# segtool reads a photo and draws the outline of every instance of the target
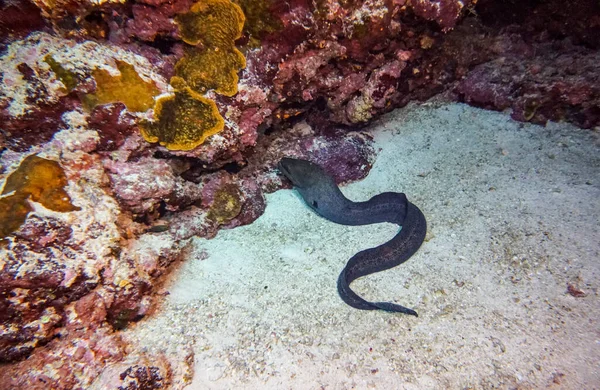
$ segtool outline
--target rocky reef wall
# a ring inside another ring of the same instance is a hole
[[[175,263],[184,258],[190,236],[212,237],[220,229],[252,223],[265,209],[264,194],[289,185],[276,172],[275,163],[284,155],[308,158],[327,167],[339,183],[365,178],[376,156],[364,126],[382,114],[414,100],[423,101],[436,95],[495,110],[510,109],[515,120],[538,122],[565,120],[590,129],[600,126],[599,4],[589,0],[578,0],[571,14],[559,1],[519,3],[496,0],[301,0],[281,1],[238,0],[42,1],[13,0],[0,7],[0,285],[0,388],[164,388],[181,386],[191,374],[193,356],[185,353],[179,364],[145,354],[123,341],[118,331],[150,313],[163,292],[160,285]]]

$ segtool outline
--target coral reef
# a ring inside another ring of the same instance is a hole
[[[306,158],[325,166],[339,183],[366,177],[375,157],[369,136],[359,131],[379,115],[414,100],[424,100],[438,94],[490,109],[511,109],[514,119],[539,123],[562,119],[590,129],[600,125],[600,75],[597,40],[599,5],[592,0],[577,0],[572,13],[559,1],[498,2],[491,0],[441,0],[279,1],[239,0],[35,1],[15,0],[0,6],[0,185],[0,236],[0,362],[14,362],[1,368],[0,388],[152,388],[183,387],[187,373],[158,356],[148,356],[123,340],[119,331],[151,312],[164,276],[184,254],[191,236],[213,237],[218,230],[252,223],[265,209],[264,194],[289,185],[273,169],[283,155]],[[193,367],[193,356],[185,356],[185,366]],[[21,24],[12,23],[14,14],[23,19]]]
[[[20,227],[8,234],[0,248],[0,309],[0,360],[5,361],[20,359],[35,351],[25,366],[16,366],[10,371],[3,371],[2,385],[21,387],[15,383],[41,383],[51,361],[62,366],[60,373],[46,373],[66,387],[71,383],[85,387],[111,359],[101,351],[113,338],[112,333],[132,320],[142,318],[150,308],[149,293],[153,284],[182,253],[183,245],[176,245],[172,238],[158,237],[123,214],[110,189],[111,181],[100,155],[93,153],[101,141],[96,132],[76,126],[82,114],[72,113],[70,118],[64,118],[71,126],[57,133],[52,141],[44,145],[38,156],[29,156],[21,161],[19,153],[6,151],[2,155],[4,189],[11,194],[23,195],[30,206],[29,214]],[[98,316],[84,316],[80,320],[83,324],[70,329],[69,324],[74,318],[70,311],[87,296],[85,305],[104,308]],[[83,355],[72,347],[79,344],[89,345],[93,353]],[[18,375],[20,367],[29,372],[29,376]],[[91,368],[80,374],[82,363]],[[72,354],[78,355],[70,361],[63,358]],[[119,352],[114,358],[120,361],[124,355]],[[73,209],[77,204],[78,212],[64,212]],[[30,371],[37,364],[40,370]]]
[[[170,384],[170,365],[163,359],[135,354],[127,354],[128,344],[108,326],[101,323],[106,315],[106,308],[101,297],[97,293],[93,292],[84,296],[75,303],[69,305],[66,309],[68,319],[59,339],[54,340],[32,353],[28,360],[13,365],[11,370],[0,373],[1,388],[47,389],[90,388],[104,389],[109,388],[158,388]],[[110,375],[107,379],[105,365],[112,365]],[[123,360],[127,355],[127,361]]]
[[[2,130],[6,136],[8,148],[17,151],[24,151],[36,145],[49,141],[56,132],[68,126],[65,120],[65,113],[82,108],[81,100],[85,96],[102,90],[102,82],[98,83],[100,89],[96,92],[96,84],[93,79],[93,73],[112,76],[105,79],[108,83],[123,79],[116,63],[128,63],[120,66],[125,72],[129,71],[130,80],[134,82],[140,79],[157,86],[159,92],[164,92],[167,87],[165,79],[153,70],[151,65],[145,58],[118,47],[87,41],[78,44],[71,41],[44,33],[35,33],[21,41],[17,41],[9,46],[7,52],[0,60],[4,72],[0,85],[0,119],[2,119]],[[131,85],[106,85],[108,94],[121,98],[126,95]],[[121,88],[111,90],[109,86]]]

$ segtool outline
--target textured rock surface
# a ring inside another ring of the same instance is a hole
[[[481,23],[474,32],[482,40],[473,46],[480,48],[479,57],[485,56],[486,60],[464,75],[454,90],[459,100],[481,107],[500,110],[511,108],[514,120],[544,124],[549,120],[570,122],[587,129],[600,126],[600,59],[598,51],[600,44],[597,37],[600,32],[600,4],[587,0],[578,0],[566,7],[559,2],[548,2],[536,6],[532,3],[523,3],[512,9],[503,2],[484,1],[481,5]]]
[[[600,56],[598,52],[575,47],[568,40],[557,44],[550,43],[533,45],[525,45],[529,53],[514,56],[512,61],[508,61],[504,58],[497,59],[478,66],[463,79],[454,90],[461,100],[473,105],[500,110],[511,108],[513,120],[545,124],[548,120],[572,122],[581,127],[588,128],[596,126],[600,123]],[[550,46],[559,46],[558,52],[551,50]]]
[[[510,8],[508,2],[451,0],[279,1],[237,0],[247,22],[236,44],[247,65],[239,74],[237,86],[204,92],[201,98],[214,104],[224,127],[191,150],[172,150],[144,139],[139,127],[162,119],[152,100],[166,101],[187,82],[174,76],[182,59],[205,53],[210,42],[183,40],[178,20],[192,8],[192,0],[88,1],[14,1],[0,5],[0,186],[31,154],[57,162],[67,177],[66,192],[78,210],[57,213],[30,199],[31,209],[23,224],[0,245],[0,362],[30,358],[1,368],[0,388],[107,388],[156,388],[181,385],[190,374],[193,356],[183,354],[181,366],[139,353],[119,337],[119,330],[150,312],[162,278],[185,253],[189,236],[213,237],[220,228],[231,228],[253,222],[265,208],[264,194],[287,185],[273,168],[282,155],[308,158],[326,166],[340,183],[365,178],[375,158],[369,136],[356,131],[379,115],[414,100],[423,100],[445,91],[448,97],[491,109],[512,109],[514,119],[525,121],[565,120],[590,128],[600,125],[598,34],[600,6],[592,0],[578,0],[573,14],[560,2],[523,2]],[[22,18],[21,24],[8,23],[14,17]],[[228,42],[239,35],[237,30],[228,35]]]
[[[7,45],[16,39],[22,38],[31,32],[46,28],[46,20],[42,17],[41,12],[35,4],[28,0],[15,0],[4,2],[0,6],[0,50],[4,50]]]

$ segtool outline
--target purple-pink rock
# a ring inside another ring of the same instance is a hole
[[[174,17],[189,10],[192,0],[105,1],[35,1],[44,18],[25,1],[17,0],[0,9],[0,17],[23,16],[23,24],[0,23],[2,77],[0,84],[0,182],[4,182],[26,155],[38,154],[61,164],[68,181],[66,190],[80,210],[64,213],[50,212],[37,203],[23,225],[0,244],[0,361],[21,361],[2,367],[0,388],[86,388],[98,377],[96,387],[167,388],[171,380],[170,363],[131,350],[118,331],[151,312],[157,283],[185,253],[186,241],[192,236],[212,237],[221,229],[252,223],[266,208],[264,194],[290,185],[274,168],[282,156],[305,158],[325,166],[340,184],[366,177],[376,155],[368,135],[357,132],[374,118],[412,100],[424,100],[439,93],[486,109],[511,109],[514,119],[542,123],[548,120],[565,120],[587,128],[600,125],[600,92],[598,44],[600,4],[592,0],[577,0],[571,8],[556,0],[545,2],[513,2],[454,0],[272,1],[257,15],[248,13],[243,36],[236,42],[246,57],[247,67],[239,72],[238,93],[231,97],[208,93],[225,121],[225,128],[191,151],[174,151],[142,139],[138,123],[153,117],[152,112],[131,112],[119,101],[90,108],[81,102],[98,88],[91,75],[99,68],[118,75],[117,62],[127,61],[145,81],[151,81],[162,95],[173,92],[169,83],[176,63],[190,46],[182,41]],[[62,67],[50,66],[48,55]]]

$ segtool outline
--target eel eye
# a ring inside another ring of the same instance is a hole
[[[317,201],[313,201],[312,204],[313,208],[318,209],[318,205]]]

